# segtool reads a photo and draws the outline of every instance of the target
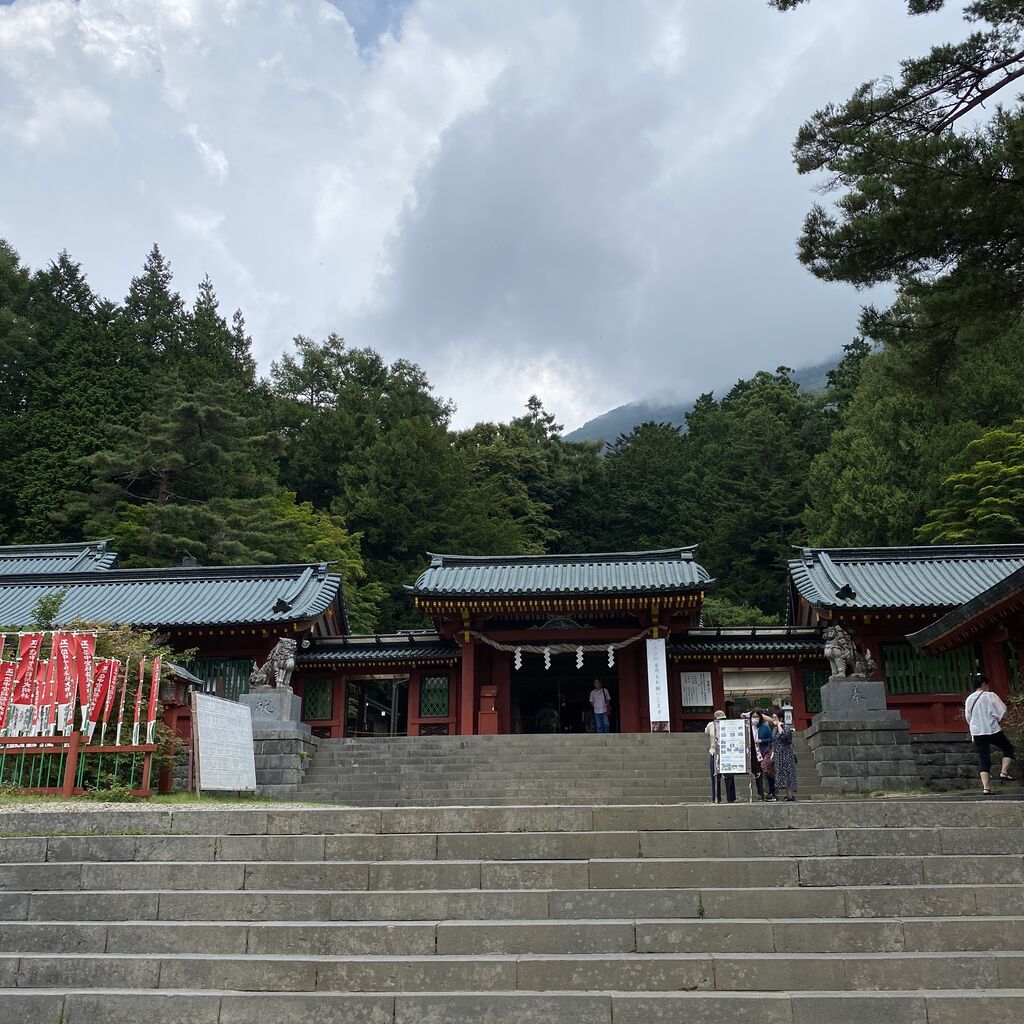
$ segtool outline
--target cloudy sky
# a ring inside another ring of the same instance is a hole
[[[210,273],[225,309],[243,308],[263,368],[299,334],[329,333],[423,364],[440,393],[456,399],[459,423],[515,415],[532,391],[570,428],[615,405],[656,393],[688,395],[764,367],[808,365],[836,352],[853,335],[861,294],[813,280],[795,260],[795,240],[814,188],[791,168],[790,145],[800,121],[829,99],[842,100],[860,80],[897,70],[898,60],[964,32],[957,10],[911,19],[902,0],[821,0],[783,16],[763,0],[130,0],[0,0],[0,233],[36,268],[67,247],[102,294],[120,298],[155,240],[171,260],[179,289],[189,301],[202,274]]]

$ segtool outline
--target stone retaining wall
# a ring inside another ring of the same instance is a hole
[[[319,740],[309,732],[308,728],[283,726],[278,728],[254,728],[254,747],[256,768],[257,790],[261,795],[276,796],[287,796],[296,792],[317,748]]]
[[[829,720],[825,714],[816,717],[804,735],[811,750],[822,785],[840,792],[866,792],[917,789],[920,785],[916,759],[907,722],[897,716],[860,720]]]
[[[979,784],[977,755],[969,736],[964,733],[915,734],[911,738],[919,775],[925,787],[935,791],[942,791]]]

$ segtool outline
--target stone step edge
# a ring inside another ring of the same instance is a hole
[[[863,861],[878,864],[916,860],[949,862],[960,859],[970,863],[995,863],[1024,858],[1024,853],[973,854],[969,853],[894,853],[879,854],[822,854],[770,856],[766,855],[686,856],[591,856],[557,857],[550,856],[498,858],[487,857],[363,859],[351,858],[277,860],[273,859],[215,860],[82,860],[10,861],[0,862],[0,876],[7,868],[72,867],[148,868],[157,867],[194,868],[220,866],[271,867],[348,866],[428,867],[442,865],[549,865],[612,864],[622,867],[642,864],[729,865],[752,863],[774,868],[782,864]],[[774,888],[788,888],[781,883]]]
[[[425,828],[414,819],[468,816],[470,821],[491,813],[507,820],[510,825],[499,832],[520,831],[513,819],[523,814],[573,818],[572,826],[551,831],[636,831],[636,821],[616,828],[606,823],[595,829],[595,816],[657,818],[671,812],[681,817],[692,809],[721,820],[721,829],[796,830],[815,827],[874,828],[943,828],[944,824],[936,819],[936,812],[957,816],[950,827],[1018,827],[1024,824],[1024,807],[1019,800],[984,804],[980,800],[953,803],[924,798],[878,802],[835,800],[789,804],[725,804],[712,810],[708,801],[658,804],[533,804],[413,806],[361,806],[320,804],[297,807],[280,806],[245,808],[129,809],[100,813],[84,810],[0,812],[0,837],[23,838],[75,835],[158,834],[194,835],[202,825],[217,824],[219,835],[297,835],[303,832],[271,830],[276,826],[301,823],[301,816],[340,815],[361,823],[360,832],[368,834],[412,834],[437,833],[437,828]],[[691,831],[688,819],[685,827],[679,821],[659,828],[648,826],[644,831]],[[902,821],[902,810],[927,810],[920,821]],[[985,809],[966,825],[961,824],[967,807]],[[475,832],[477,828],[448,828],[444,833]],[[814,818],[828,819],[828,824],[815,824]],[[141,830],[143,823],[154,828]]]
[[[210,961],[230,963],[340,963],[381,964],[404,963],[431,964],[453,963],[578,962],[593,963],[611,961],[627,963],[655,961],[674,962],[696,962],[708,960],[735,960],[762,963],[767,955],[763,952],[643,952],[560,953],[398,954],[226,953],[182,952],[160,953],[96,952],[22,952],[0,951],[0,962],[13,960],[110,961]],[[894,960],[1024,959],[1024,950],[991,949],[962,951],[897,951],[855,954],[857,961],[888,962]],[[801,962],[826,960],[845,963],[851,959],[851,952],[787,952],[772,952],[772,959]]]
[[[62,927],[157,928],[173,929],[230,927],[237,928],[304,929],[313,928],[388,928],[410,927],[421,929],[430,927],[533,928],[597,927],[649,925],[663,927],[678,925],[699,928],[704,925],[748,925],[755,923],[820,926],[825,925],[844,926],[861,923],[874,926],[909,922],[915,925],[930,924],[935,925],[973,923],[988,925],[1010,922],[1024,923],[1024,914],[972,915],[908,917],[904,916],[861,918],[815,917],[787,917],[651,918],[642,916],[621,918],[521,919],[479,919],[359,920],[239,921],[220,919],[214,921],[142,920],[22,920],[0,919],[0,926],[20,926],[32,928]],[[1,951],[9,955],[16,951]]]

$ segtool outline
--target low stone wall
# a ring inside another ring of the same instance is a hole
[[[840,792],[867,792],[917,789],[921,785],[913,746],[910,739],[908,722],[896,716],[860,720],[828,720],[824,714],[816,718],[804,734],[813,756],[822,785]]]
[[[920,777],[924,786],[935,791],[942,791],[980,784],[979,780],[977,755],[969,736],[965,733],[939,733],[935,734],[918,734],[911,737]]]
[[[308,729],[283,726],[278,728],[254,728],[254,747],[256,768],[257,790],[261,795],[274,796],[292,796],[297,790],[317,748],[319,741],[317,737],[311,735]]]

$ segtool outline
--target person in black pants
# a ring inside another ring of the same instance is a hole
[[[718,721],[726,719],[725,712],[717,709],[714,713],[714,720],[706,726],[705,732],[709,739],[709,767],[711,787],[711,798],[713,803],[721,803],[721,790],[720,781],[722,777],[717,771],[717,762],[719,754],[719,746],[717,726]],[[733,774],[726,774],[725,783],[727,802],[732,803],[736,801],[735,782]]]
[[[990,690],[987,676],[979,672],[975,677],[975,689],[965,702],[964,714],[978,754],[980,775],[984,795],[991,795],[990,783],[991,775],[991,744],[997,746],[1003,755],[998,780],[1005,782],[1012,780],[1011,767],[1015,751],[1013,745],[1002,731],[1001,722],[1007,711],[1005,704],[998,696]]]

